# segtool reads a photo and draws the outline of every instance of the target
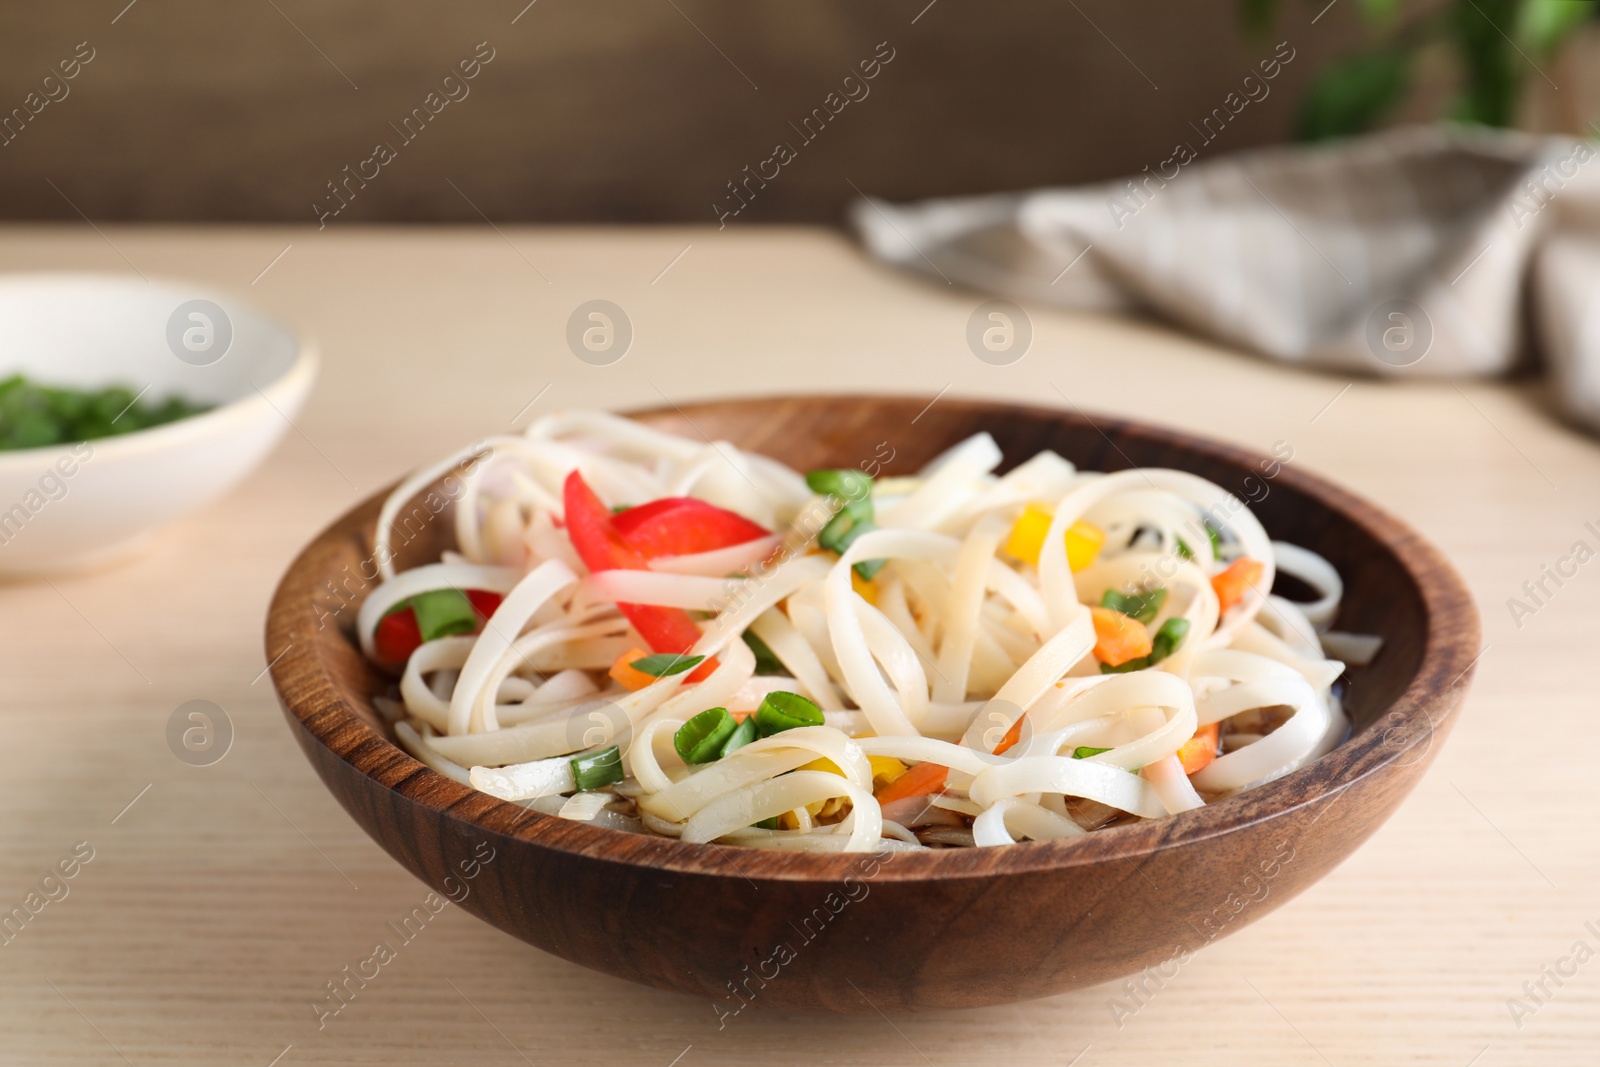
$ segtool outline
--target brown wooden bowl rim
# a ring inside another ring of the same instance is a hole
[[[1442,698],[1470,681],[1481,639],[1478,612],[1464,581],[1438,550],[1401,520],[1319,476],[1285,464],[1274,481],[1317,499],[1362,527],[1393,553],[1420,591],[1429,629],[1418,669],[1399,697],[1373,720],[1389,724],[1385,731],[1369,725],[1319,760],[1278,779],[1194,811],[1064,839],[987,849],[956,849],[900,853],[873,874],[875,880],[982,877],[1057,869],[1115,860],[1135,860],[1165,847],[1202,842],[1328,799],[1371,774],[1387,771],[1423,746],[1456,714],[1459,702]],[[787,852],[690,843],[663,836],[626,833],[559,818],[485,795],[427,768],[360,717],[319,658],[319,641],[292,639],[311,613],[310,598],[298,594],[321,583],[303,573],[314,550],[377,498],[369,497],[339,517],[305,547],[286,571],[269,607],[266,637],[271,676],[285,710],[318,742],[356,770],[438,814],[547,848],[600,861],[719,877],[837,883],[857,868],[863,854]],[[1015,403],[944,397],[940,403],[998,417],[1019,411],[1045,418],[1082,422],[1111,439],[1110,431],[1157,442],[1247,468],[1264,458],[1246,449],[1186,432],[1136,421]],[[923,404],[922,398],[899,395],[813,394],[781,397],[739,397],[623,412],[627,417],[684,417],[728,406],[784,402]],[[312,691],[293,702],[285,694],[286,680],[313,681]]]

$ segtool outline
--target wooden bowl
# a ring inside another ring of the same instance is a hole
[[[371,542],[381,494],[358,506],[317,537],[288,568],[271,604],[265,643],[275,685],[295,736],[323,781],[366,832],[415,875],[486,921],[550,953],[622,978],[711,999],[720,1016],[753,1007],[863,1013],[981,1006],[1055,994],[1153,968],[1167,977],[1196,951],[1289,900],[1344,859],[1386,819],[1418,780],[1458,712],[1479,648],[1479,618],[1463,582],[1437,551],[1399,521],[1318,477],[1223,444],[1149,426],[1037,408],[945,398],[925,411],[923,398],[825,396],[708,403],[638,414],[647,423],[694,438],[725,439],[799,467],[850,466],[893,450],[887,473],[910,473],[953,442],[987,429],[1014,463],[1050,447],[1085,469],[1167,466],[1202,475],[1249,501],[1271,535],[1310,548],[1334,563],[1347,584],[1337,628],[1382,635],[1385,647],[1371,667],[1350,670],[1347,705],[1356,727],[1351,740],[1311,766],[1201,810],[1063,840],[990,848],[865,856],[769,852],[622,833],[536,813],[464,787],[427,769],[394,744],[368,698],[390,684],[364,662],[350,632],[359,603],[372,584]],[[446,540],[447,522],[422,523],[399,565],[433,559]]]

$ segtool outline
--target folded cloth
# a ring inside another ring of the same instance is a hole
[[[877,200],[858,204],[853,219],[869,252],[886,261],[1004,297],[1081,309],[1153,312],[1201,335],[1286,362],[1378,375],[1460,376],[1501,374],[1519,362],[1527,342],[1555,379],[1560,402],[1570,416],[1600,431],[1600,165],[1592,142],[1471,127],[1404,127],[1329,145],[1278,147],[1204,161],[1187,143],[1131,179],[1070,188],[894,205]]]

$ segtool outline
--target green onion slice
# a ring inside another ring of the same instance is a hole
[[[807,485],[814,492],[841,500],[843,504],[818,535],[818,543],[823,548],[843,555],[858,537],[877,528],[871,494],[874,479],[859,470],[847,469],[822,469],[806,474]],[[871,581],[883,567],[885,560],[858,561],[853,568],[864,580]]]
[[[755,675],[787,675],[788,671],[766,643],[752,631],[747,630],[741,635],[743,640],[755,655],[756,660]]]
[[[744,717],[722,746],[719,755],[725,757],[757,739],[759,735],[754,715]]]
[[[676,675],[692,669],[704,660],[703,656],[692,656],[677,654],[652,654],[631,662],[629,666],[643,673],[656,677],[663,677]]]
[[[818,543],[823,548],[843,555],[859,536],[877,529],[873,516],[873,507],[870,498],[845,504],[834,516],[818,535]],[[864,580],[870,581],[880,572],[886,561],[881,559],[858,561],[853,568]]]
[[[1200,526],[1210,543],[1214,557],[1221,558],[1223,544],[1218,530],[1209,523],[1202,520]],[[1177,552],[1180,557],[1187,560],[1195,559],[1195,554],[1192,548],[1181,538],[1176,538]]]
[[[1080,746],[1074,749],[1073,758],[1078,759],[1083,759],[1087,758],[1111,751],[1109,748],[1086,746]],[[1140,769],[1123,768],[1129,772],[1136,775],[1140,774]]]
[[[1147,624],[1153,621],[1167,597],[1167,591],[1163,586],[1143,593],[1125,594],[1108,588],[1103,595],[1100,606],[1114,610]]]
[[[845,503],[818,534],[818,543],[824,548],[842,555],[860,535],[876,528],[873,509],[870,500]]]
[[[591,791],[622,782],[624,778],[619,747],[612,745],[593,753],[573,758],[570,762],[575,783],[578,791]]]
[[[731,714],[724,707],[715,707],[699,713],[683,724],[674,734],[674,746],[679,755],[689,764],[701,764],[713,761],[721,755],[725,744],[736,731],[737,726]]]
[[[854,571],[865,581],[872,581],[888,561],[884,559],[874,559],[857,562],[853,567]]]
[[[863,472],[852,469],[822,469],[809,472],[806,476],[806,483],[812,491],[821,495],[833,495],[848,501],[862,501],[869,497],[872,489],[872,478]]]
[[[424,592],[411,598],[410,605],[414,610],[422,639],[425,643],[441,637],[471,633],[479,624],[479,618],[468,597],[460,589],[449,588]]]
[[[758,731],[764,737],[795,728],[822,725],[825,720],[823,714],[816,704],[799,694],[779,691],[767,694],[753,717]]]
[[[1190,624],[1188,619],[1180,617],[1171,617],[1164,622],[1152,639],[1152,651],[1148,658],[1151,664],[1157,663],[1173,654],[1189,630]]]
[[[779,816],[773,816],[755,823],[751,825],[755,828],[770,830],[779,830],[781,827]]]

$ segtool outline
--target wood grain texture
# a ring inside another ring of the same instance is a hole
[[[889,474],[913,472],[952,444],[983,429],[993,434],[1012,465],[1050,447],[1084,468],[1169,467],[1198,473],[1244,498],[1273,483],[1257,512],[1270,534],[1324,554],[1341,572],[1347,587],[1337,627],[1382,635],[1386,647],[1372,666],[1350,672],[1351,740],[1313,765],[1205,809],[1067,840],[873,857],[745,850],[607,830],[504,803],[431,772],[389,741],[369,698],[387,685],[363,660],[348,627],[368,587],[362,580],[381,494],[349,513],[313,541],[284,576],[269,615],[266,645],[288,721],[320,776],[358,823],[406,867],[444,894],[479,847],[498,856],[465,907],[545,951],[623,978],[711,999],[731,1012],[763,997],[806,1010],[854,1013],[972,1007],[1056,994],[1178,959],[1290,899],[1341,861],[1388,817],[1433,758],[1464,697],[1481,639],[1476,611],[1458,575],[1433,548],[1395,518],[1320,479],[1216,443],[1136,423],[950,398],[897,437]],[[780,458],[798,469],[847,466],[873,455],[885,426],[909,426],[925,402],[912,398],[829,396],[696,404],[641,413],[647,422],[691,436],[701,434]],[[437,559],[441,521],[410,539],[397,566]],[[1234,923],[1238,903],[1258,893],[1265,902]]]

